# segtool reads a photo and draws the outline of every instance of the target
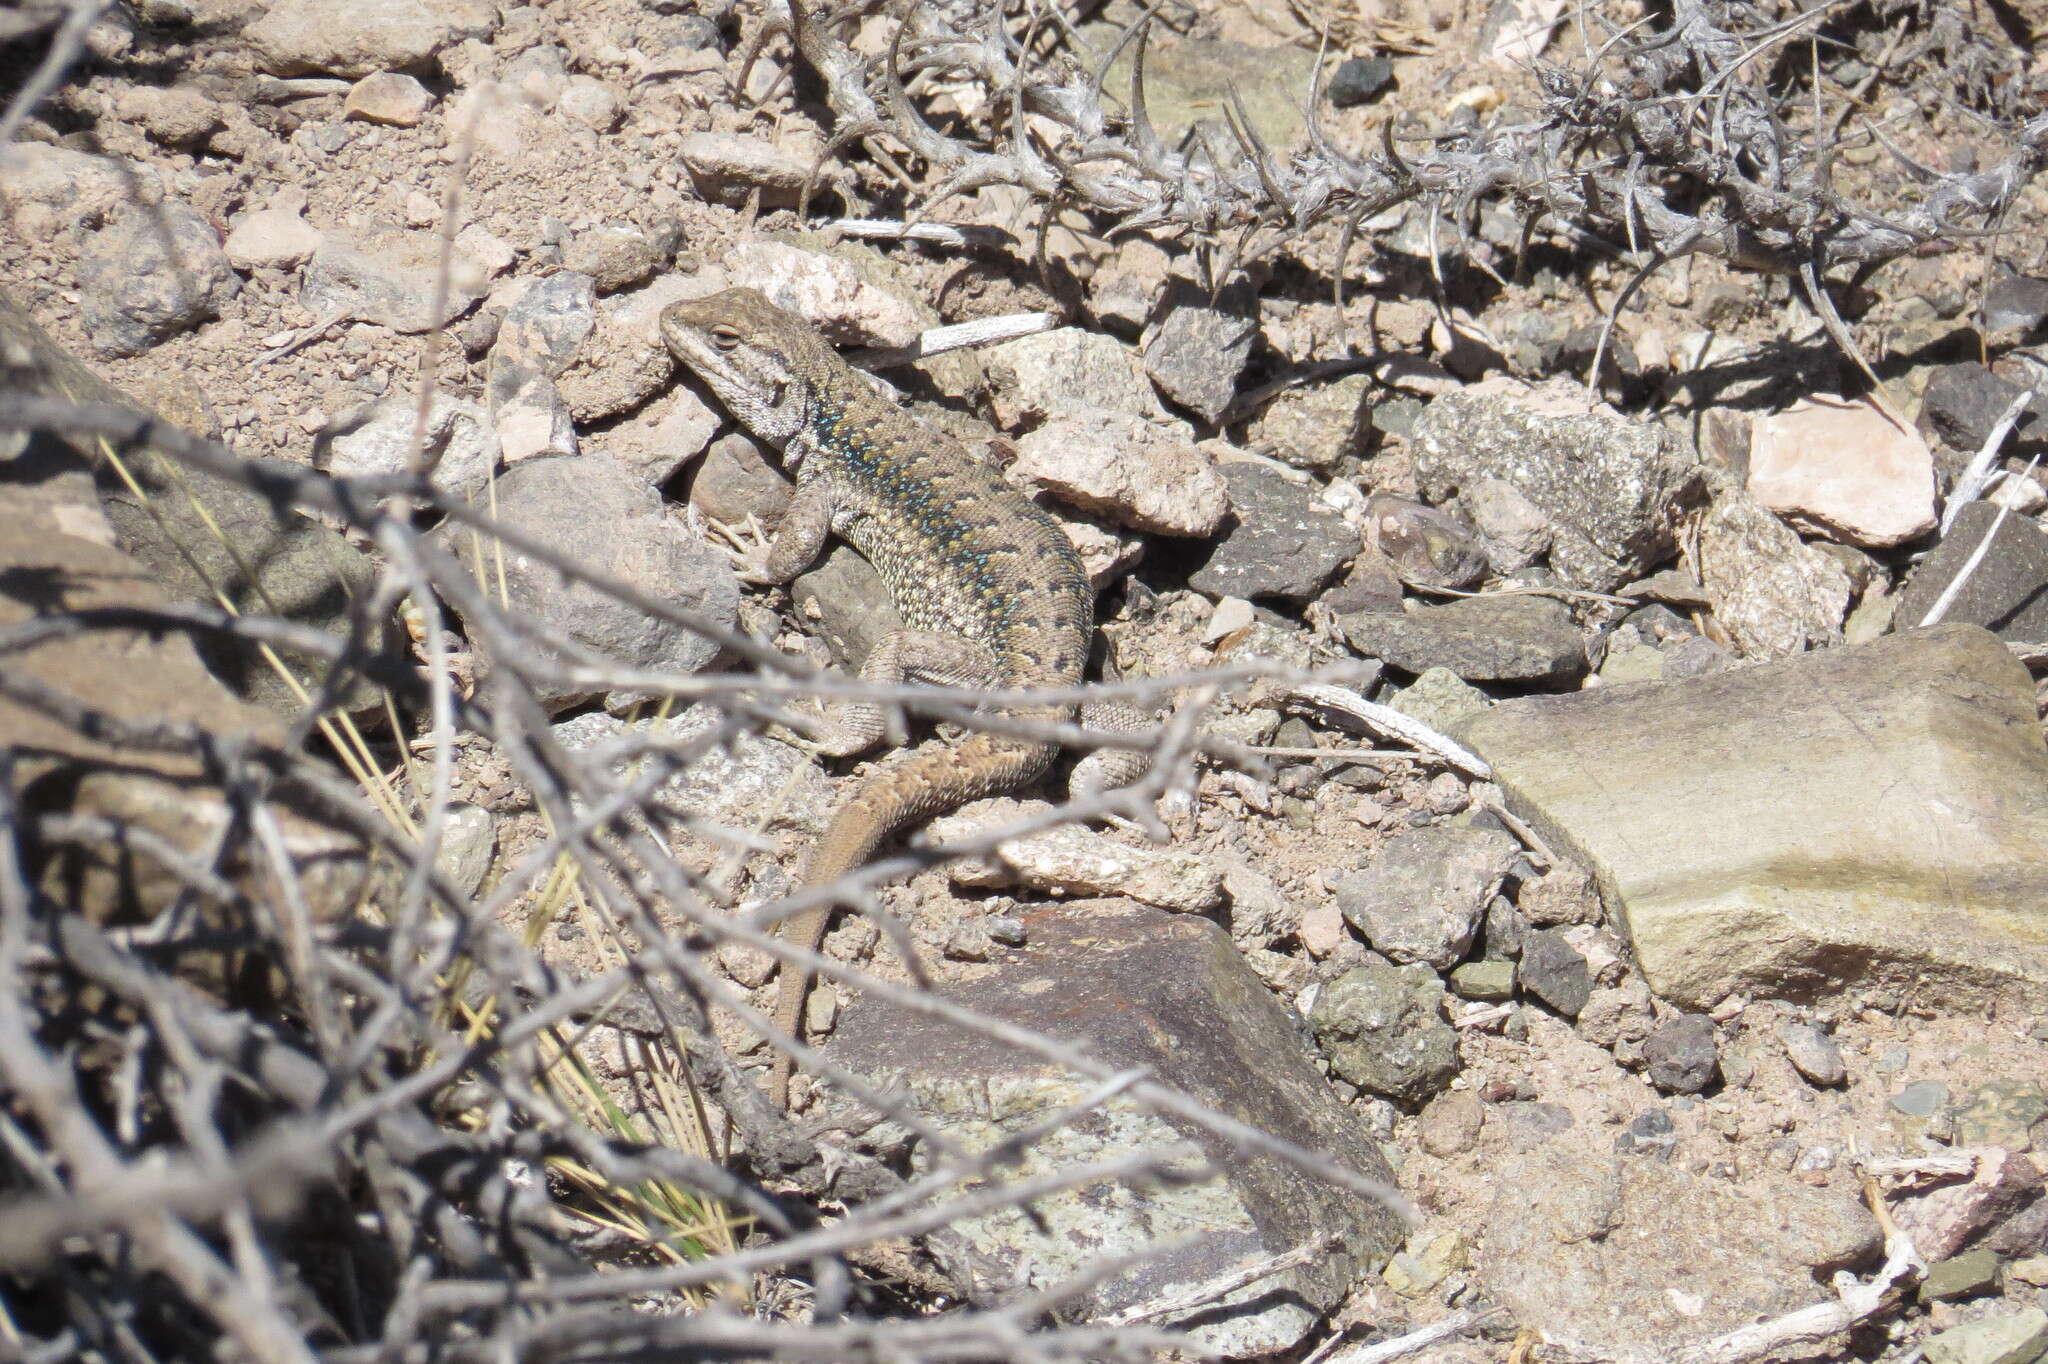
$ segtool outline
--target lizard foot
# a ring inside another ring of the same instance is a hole
[[[728,558],[737,577],[743,582],[763,586],[777,585],[767,568],[772,543],[755,514],[749,513],[743,523],[735,526],[707,516],[701,519],[705,538]]]

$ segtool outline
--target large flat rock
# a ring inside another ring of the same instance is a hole
[[[1713,676],[1506,702],[1462,724],[1459,736],[1492,763],[1516,810],[1594,867],[1611,913],[1632,937],[1644,977],[1666,999],[1702,1007],[1739,988],[1792,997],[1823,994],[1850,979],[1879,978],[1946,1005],[2001,994],[2032,1003],[2048,996],[2048,764],[2028,673],[1989,632],[1956,624]]]
[[[1153,1257],[1099,1283],[1067,1311],[1086,1318],[1169,1296],[1299,1245],[1328,1245],[1325,1255],[1244,1287],[1179,1322],[1197,1343],[1228,1358],[1258,1357],[1289,1348],[1399,1245],[1401,1225],[1391,1212],[1342,1188],[1318,1182],[1271,1157],[1253,1155],[1191,1123],[1119,1097],[1023,1148],[998,1178],[1026,1179],[1142,1150],[1193,1144],[1222,1174],[1195,1184],[1094,1183],[951,1224],[996,1276],[1043,1288],[1084,1272],[1107,1256],[1151,1249]],[[1029,943],[982,978],[940,991],[954,1003],[1076,1043],[1113,1068],[1143,1066],[1162,1082],[1230,1116],[1328,1156],[1357,1173],[1392,1182],[1379,1150],[1313,1067],[1286,1013],[1214,923],[1121,901],[1089,901],[1028,916]],[[969,1151],[984,1150],[1035,1126],[1095,1088],[1094,1082],[959,1026],[870,998],[850,1009],[830,1049],[835,1060],[871,1077],[902,1082],[937,1129]],[[922,1171],[930,1154],[918,1147],[912,1161]]]

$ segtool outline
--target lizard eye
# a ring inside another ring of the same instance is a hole
[[[742,336],[738,329],[726,324],[716,324],[709,329],[712,342],[719,350],[728,351],[735,349],[741,344]]]

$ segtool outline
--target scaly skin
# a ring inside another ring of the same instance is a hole
[[[910,676],[947,683],[1015,689],[1069,687],[1081,679],[1092,625],[1092,591],[1074,546],[1052,518],[952,440],[914,422],[875,392],[808,324],[749,289],[732,289],[708,298],[672,304],[660,317],[665,342],[757,436],[780,447],[800,490],[765,562],[751,576],[762,582],[786,583],[815,559],[828,529],[854,545],[888,585],[908,629],[878,646],[863,676],[890,683]],[[1055,759],[1055,745],[978,733],[947,747],[929,747],[898,758],[867,778],[837,811],[803,871],[804,886],[824,885],[861,864],[897,829],[1037,779]],[[811,974],[784,963],[774,1017],[779,1028],[796,1035]],[[842,741],[825,752],[855,752],[881,737],[880,711],[852,705],[841,720]],[[787,920],[785,938],[815,950],[831,913],[827,904]],[[1100,751],[1091,780],[1106,787],[1131,777],[1134,763]],[[791,1060],[778,1057],[770,1094],[786,1107]],[[1007,712],[1041,718],[1068,718],[1070,707]]]

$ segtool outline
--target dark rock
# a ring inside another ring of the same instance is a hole
[[[77,267],[80,319],[93,347],[105,356],[140,355],[159,342],[219,313],[241,288],[213,226],[198,212],[183,203],[168,200],[149,209],[132,209],[88,238]]]
[[[2007,640],[2030,642],[2048,641],[2048,536],[2030,519],[1983,501],[1964,506],[1947,535],[1910,575],[1893,618],[1900,629],[1918,626],[1949,586],[1976,555],[1977,550],[1995,523],[1997,528],[1990,550],[1976,561],[1967,580],[1945,610],[1941,623],[1982,625]]]
[[[1499,594],[1418,607],[1402,614],[1364,613],[1340,617],[1338,623],[1348,643],[1360,653],[1416,675],[1442,666],[1466,681],[1513,681],[1558,685],[1575,681],[1588,671],[1584,642],[1565,605],[1547,596]]]
[[[1369,499],[1366,512],[1366,541],[1390,561],[1403,582],[1414,586],[1465,589],[1475,586],[1488,573],[1489,553],[1473,526],[1456,516],[1412,500],[1382,495]]]
[[[1999,1278],[1999,1264],[1997,1255],[1988,1248],[1980,1248],[1931,1264],[1920,1286],[1919,1295],[1922,1301],[1954,1300],[1996,1291]]]
[[[2023,337],[2030,335],[2048,321],[2048,280],[2018,275],[2006,275],[1992,282],[1986,293],[1983,314],[1986,329],[1991,332],[2017,332]]]
[[[1256,297],[1244,284],[1227,288],[1211,303],[1207,291],[1183,284],[1142,354],[1146,372],[1165,394],[1212,424],[1229,408],[1235,397],[1237,383],[1259,330],[1255,315]]]
[[[1711,1019],[1702,1014],[1681,1014],[1658,1026],[1644,1042],[1644,1056],[1650,1081],[1666,1091],[1687,1094],[1698,1093],[1712,1083],[1719,1070],[1716,1030]]]
[[[876,644],[890,633],[904,626],[887,586],[868,562],[849,546],[841,545],[833,547],[817,567],[803,574],[791,584],[792,602],[804,617],[818,621],[818,629],[841,665],[856,673]]]
[[[492,350],[493,386],[498,387],[497,371],[506,365],[537,372],[557,379],[596,327],[596,282],[587,274],[559,270],[529,287],[506,312]]]
[[[737,528],[752,514],[766,527],[777,525],[794,495],[795,486],[772,455],[750,437],[734,431],[714,441],[706,451],[690,485],[689,502],[709,518]]]
[[[1532,930],[1523,937],[1518,977],[1523,990],[1564,1016],[1575,1018],[1585,1007],[1591,991],[1590,971],[1585,958],[1558,933],[1550,930]]]
[[[1616,1140],[1615,1147],[1618,1152],[1648,1155],[1660,1159],[1669,1160],[1676,1148],[1676,1126],[1668,1111],[1661,1108],[1649,1108],[1638,1114]]]
[[[1221,466],[1234,516],[1205,560],[1189,575],[1189,587],[1212,596],[1234,596],[1249,599],[1276,597],[1298,602],[1312,598],[1359,549],[1359,537],[1340,517],[1322,504],[1313,486],[1294,482],[1270,468],[1251,463],[1231,463]]]
[[[1921,420],[1937,436],[1958,451],[1975,454],[2010,403],[2025,390],[1997,376],[1982,364],[1966,362],[1940,366],[1926,384]],[[2048,414],[2048,399],[2038,394],[2030,398],[2015,428],[2016,433],[2026,433]]]
[[[1221,1174],[1193,1185],[1096,1183],[1033,1199],[1029,1218],[1010,1208],[954,1220],[952,1233],[997,1267],[1040,1289],[1068,1280],[1106,1255],[1150,1247],[1159,1254],[1098,1283],[1069,1309],[1093,1317],[1159,1297],[1173,1285],[1205,1281],[1240,1263],[1307,1243],[1330,1248],[1306,1264],[1202,1306],[1188,1334],[1199,1345],[1232,1357],[1257,1357],[1288,1349],[1371,1268],[1401,1244],[1401,1224],[1386,1210],[1183,1120],[1114,1098],[1087,1118],[1029,1143],[985,1179],[990,1185],[1181,1142],[1195,1144]],[[993,973],[938,991],[948,1001],[1075,1045],[1112,1068],[1141,1067],[1170,1088],[1378,1180],[1392,1180],[1379,1152],[1306,1058],[1289,1017],[1213,922],[1100,900],[1031,914],[1028,950],[998,959]],[[1079,1100],[1096,1082],[957,1025],[870,996],[850,1008],[829,1050],[832,1060],[872,1078],[901,1079],[926,1121],[969,1150],[981,1150],[1038,1125],[1050,1109]],[[919,1146],[910,1159],[919,1172],[951,1156]]]
[[[1333,890],[1342,914],[1376,950],[1398,963],[1421,961],[1442,972],[1466,956],[1488,902],[1518,858],[1520,845],[1508,835],[1492,830],[1443,826],[1405,831],[1388,840],[1368,869],[1338,882]]]
[[[1434,972],[1420,962],[1404,966],[1369,964],[1354,968],[1322,987],[1308,1021],[1337,1075],[1366,1091],[1408,1104],[1422,1103],[1446,1087],[1459,1069],[1457,1033],[1441,1016],[1446,992]]]
[[[1393,85],[1393,69],[1391,59],[1383,55],[1366,58],[1352,58],[1341,63],[1331,77],[1327,87],[1328,100],[1337,108],[1349,108],[1369,102]]]

